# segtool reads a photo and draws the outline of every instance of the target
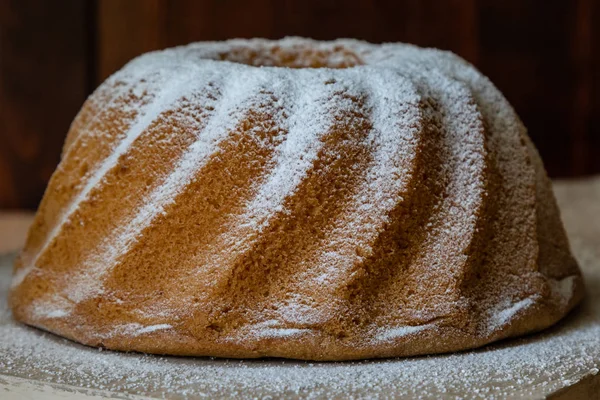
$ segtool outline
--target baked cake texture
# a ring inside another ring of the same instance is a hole
[[[280,41],[252,40],[200,43],[142,55],[105,81],[84,105],[68,132],[60,165],[52,177],[25,246],[16,263],[9,300],[15,319],[85,344],[119,350],[166,354],[231,357],[283,357],[317,360],[336,360],[415,355],[463,350],[549,327],[567,314],[583,297],[583,279],[571,253],[545,169],[519,118],[500,92],[472,66],[452,53],[402,44],[377,45],[351,40],[324,42],[288,37]]]

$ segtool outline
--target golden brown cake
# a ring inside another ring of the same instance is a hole
[[[279,41],[247,40],[194,44],[140,56],[103,83],[85,104],[69,130],[61,162],[52,178],[14,272],[10,302],[15,319],[88,345],[120,350],[170,354],[233,357],[273,356],[319,360],[335,360],[414,355],[462,350],[545,328],[557,322],[583,298],[583,282],[565,235],[549,181],[539,157],[517,115],[496,88],[473,67],[452,53],[401,44],[376,45],[352,40],[324,42],[290,37]]]

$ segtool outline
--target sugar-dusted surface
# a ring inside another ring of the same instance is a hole
[[[9,299],[15,319],[85,344],[117,350],[166,354],[249,358],[270,356],[310,360],[342,360],[441,353],[472,348],[547,328],[563,318],[583,298],[583,280],[570,251],[543,166],[515,112],[494,86],[472,66],[450,53],[402,44],[377,45],[351,40],[324,42],[289,37],[280,41],[244,40],[196,44],[143,55],[112,76],[91,96],[72,125],[61,162],[50,182],[25,245],[16,262]]]
[[[50,383],[117,392],[124,398],[130,393],[173,398],[263,397],[288,395],[294,397],[320,398],[329,397],[381,398],[398,397],[437,398],[442,395],[451,397],[496,398],[539,398],[575,384],[587,376],[598,375],[600,367],[600,224],[597,218],[600,201],[600,179],[581,182],[556,184],[556,191],[575,254],[585,274],[588,296],[584,304],[559,325],[544,333],[517,340],[507,341],[475,351],[440,356],[358,362],[330,363],[313,363],[278,360],[248,361],[163,357],[117,353],[88,348],[18,324],[11,320],[5,301],[10,270],[8,257],[2,259],[0,273],[1,291],[0,302],[0,374],[33,379]]]

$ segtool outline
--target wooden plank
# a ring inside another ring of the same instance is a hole
[[[220,22],[214,20],[214,2],[204,1],[192,1],[176,0],[169,3],[167,7],[167,29],[166,38],[168,47],[180,45],[195,41],[208,40],[214,39],[214,26]]]
[[[34,216],[33,212],[13,211],[8,212],[4,211],[0,211],[0,254],[16,251],[22,248],[22,247],[25,242],[28,231],[33,221]]]
[[[593,4],[596,0],[576,0],[575,9],[570,22],[571,38],[572,45],[570,57],[574,74],[573,99],[570,116],[569,131],[565,132],[571,139],[571,153],[572,161],[570,171],[570,175],[576,176],[584,174],[590,166],[590,157],[594,155],[588,153],[589,133],[591,122],[593,88],[592,81],[592,64]]]
[[[252,1],[238,0],[203,0],[199,1],[193,0],[173,0],[168,3],[167,12],[167,38],[169,46],[185,44],[196,41],[215,40],[223,40],[231,38],[250,38],[255,37],[274,38],[274,33],[273,29],[275,16],[274,12],[278,0],[256,0]]]
[[[275,24],[276,36],[280,37],[289,35],[310,37],[321,40],[330,40],[342,37],[358,38],[373,41],[379,41],[377,24],[371,23],[378,17],[376,2],[348,0],[341,5],[339,1],[329,0],[308,0],[300,2],[289,0],[283,0],[276,5],[276,19]],[[387,25],[387,21],[378,21],[381,26]],[[388,3],[379,5],[379,9],[387,7]]]
[[[476,0],[452,0],[441,2],[434,0],[412,0],[376,2],[372,1],[348,0],[341,5],[336,1],[309,0],[301,2],[288,0],[277,3],[276,20],[276,36],[293,35],[312,37],[318,39],[334,39],[340,37],[348,37],[362,39],[378,43],[399,41],[412,43],[424,46],[433,46],[451,50],[473,62],[477,61],[478,47],[477,32],[478,26]]]
[[[600,173],[600,5],[598,1],[592,1],[592,21],[594,21],[592,28],[592,47],[590,63],[592,93],[590,119],[590,123],[586,142],[589,164],[586,169],[586,173]]]
[[[541,10],[537,2],[514,0],[487,0],[479,3],[480,41],[479,67],[505,95],[520,115],[542,155],[549,173],[553,176],[570,176],[573,172],[573,145],[570,134],[573,127],[573,107],[577,82],[574,73],[576,60],[572,56],[572,40],[571,21],[576,12],[576,2],[547,2]]]
[[[13,207],[36,208],[48,180],[58,161],[63,139],[74,116],[85,99],[87,89],[85,49],[86,44],[85,25],[85,3],[78,0],[62,0],[58,8],[55,3],[39,0],[0,1],[0,208]]]
[[[435,47],[452,51],[471,62],[476,64],[479,49],[478,36],[478,24],[477,5],[475,0],[452,0],[441,2],[434,0],[421,1],[417,0],[411,0],[405,3],[412,6],[406,10],[397,10],[396,14],[402,12],[408,12],[406,41],[426,47]]]
[[[97,17],[97,54],[98,72],[97,85],[133,58],[148,51],[160,49],[166,46],[165,34],[166,14],[166,0],[98,0]]]

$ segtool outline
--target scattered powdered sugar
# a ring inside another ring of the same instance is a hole
[[[271,359],[263,360],[237,360],[202,358],[163,357],[129,353],[98,351],[14,322],[6,305],[11,259],[4,256],[0,263],[0,374],[37,380],[50,384],[66,384],[76,387],[114,392],[120,397],[136,394],[170,398],[277,397],[328,398],[388,398],[392,397],[429,398],[460,398],[467,394],[473,398],[538,398],[577,382],[587,376],[597,374],[600,367],[600,253],[588,246],[574,248],[585,273],[589,288],[587,301],[561,324],[543,333],[521,339],[506,341],[479,350],[436,356],[353,362],[318,363]],[[150,327],[136,327],[139,334],[156,329],[168,329],[167,324]],[[409,327],[398,327],[399,333],[408,333]],[[268,328],[276,330],[276,321],[271,321]],[[280,335],[296,332],[276,332]]]
[[[169,329],[173,327],[172,326],[168,324],[156,324],[158,325],[153,325],[144,327],[138,330],[137,333],[140,334],[148,333],[153,332],[159,330]]]

